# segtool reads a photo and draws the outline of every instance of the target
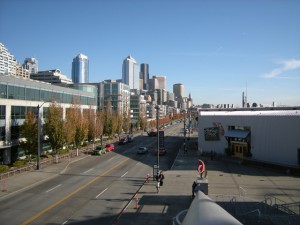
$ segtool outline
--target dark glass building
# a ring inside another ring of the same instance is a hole
[[[73,83],[89,83],[89,64],[88,57],[82,54],[78,54],[73,60],[72,65],[72,79]]]
[[[140,66],[140,78],[142,81],[143,86],[142,89],[147,90],[149,90],[149,64],[142,63]]]

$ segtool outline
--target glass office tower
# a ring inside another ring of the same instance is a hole
[[[72,79],[73,83],[89,83],[89,64],[88,57],[82,54],[78,54],[73,60],[72,65]]]
[[[140,89],[149,90],[149,65],[144,63],[143,62],[140,66],[140,79],[142,80],[142,84],[144,86]]]
[[[126,59],[123,60],[122,69],[122,82],[128,85],[129,85],[130,89],[137,89],[138,87],[138,83],[139,83],[136,79],[140,77],[136,76],[136,60],[129,55]]]

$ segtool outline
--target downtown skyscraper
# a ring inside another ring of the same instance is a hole
[[[122,82],[128,85],[129,85],[130,89],[137,89],[139,85],[139,78],[136,74],[136,60],[129,55],[130,56],[126,57],[123,61],[122,68]]]
[[[73,59],[72,66],[72,81],[75,83],[88,83],[89,81],[89,64],[88,57],[80,53]]]
[[[149,90],[149,64],[142,63],[140,66],[140,75],[139,77],[141,81],[141,84],[140,89]]]

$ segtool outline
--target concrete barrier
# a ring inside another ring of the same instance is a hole
[[[195,189],[195,193],[197,193],[199,191],[203,192],[204,194],[208,195],[208,179],[206,178],[198,178],[197,181],[197,185]]]
[[[241,223],[230,214],[211,199],[202,192],[201,191],[197,191],[197,193],[182,223],[182,225],[197,225],[201,224],[206,225],[242,225]]]

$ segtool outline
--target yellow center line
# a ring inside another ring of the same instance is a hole
[[[68,199],[90,185],[97,180],[113,170],[130,159],[131,158],[127,158],[109,169],[103,173],[99,175],[92,180],[80,187],[63,198],[57,201],[46,208],[38,213],[34,215],[22,223],[21,224],[21,225],[25,225],[29,224],[47,212],[55,207]]]

